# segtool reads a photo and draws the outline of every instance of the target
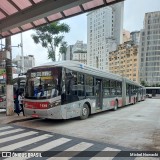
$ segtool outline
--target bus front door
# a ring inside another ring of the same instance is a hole
[[[96,79],[96,108],[98,109],[102,109],[102,103],[103,105],[102,100],[103,100],[102,93],[102,80],[98,79]]]

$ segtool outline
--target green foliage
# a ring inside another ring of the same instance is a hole
[[[141,81],[141,85],[145,86],[146,87],[160,87],[160,83],[158,83],[150,85],[146,82],[145,81]]]
[[[32,38],[36,44],[40,44],[39,43],[43,46],[41,47],[47,48],[48,52],[48,58],[52,60],[53,61],[55,61],[55,53],[56,47],[57,47],[63,42],[64,36],[61,34],[68,33],[70,31],[70,27],[66,24],[65,23],[53,22],[53,23],[45,25],[45,26],[38,27],[38,28],[34,30],[36,30],[36,34],[32,34]]]
[[[48,50],[48,59],[52,59],[50,60],[55,61],[55,51],[53,50]]]
[[[87,53],[87,51],[79,50],[75,51],[73,52],[75,53]]]
[[[160,87],[160,83],[156,83],[155,86],[156,87]]]
[[[141,81],[141,85],[145,87],[148,87],[149,86],[147,82],[143,81]]]
[[[61,44],[59,51],[61,54],[64,54],[64,60],[66,60],[66,56],[67,48],[68,47],[67,42],[63,41]]]

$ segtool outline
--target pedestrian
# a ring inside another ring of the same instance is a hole
[[[17,89],[15,93],[15,100],[14,98],[15,106],[15,111],[18,115],[19,116],[20,111],[18,97],[19,93],[19,89]]]
[[[23,116],[26,116],[24,114],[23,101],[23,94],[24,93],[20,92],[18,97],[19,107],[21,112],[23,112]]]

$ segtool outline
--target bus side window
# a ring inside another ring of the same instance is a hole
[[[104,79],[103,82],[103,96],[105,97],[106,96],[110,96],[110,80],[106,79]]]
[[[77,89],[77,77],[76,73],[71,74],[73,73],[68,73],[66,76],[66,91],[68,95],[78,95],[76,93],[78,92],[76,91]]]
[[[94,96],[94,81],[93,76],[89,75],[86,75],[86,84],[85,88],[86,92],[86,96]]]
[[[77,85],[78,83],[77,88],[78,96],[83,97],[81,96],[85,96],[84,91],[84,75],[80,73],[78,74],[78,78]]]

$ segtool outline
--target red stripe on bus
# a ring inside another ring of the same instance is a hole
[[[113,101],[110,101],[110,106],[115,106],[115,100],[111,100]]]
[[[49,102],[26,102],[25,100],[24,105],[25,108],[34,109],[48,109]]]
[[[122,99],[119,99],[118,102],[119,106],[122,106]]]

